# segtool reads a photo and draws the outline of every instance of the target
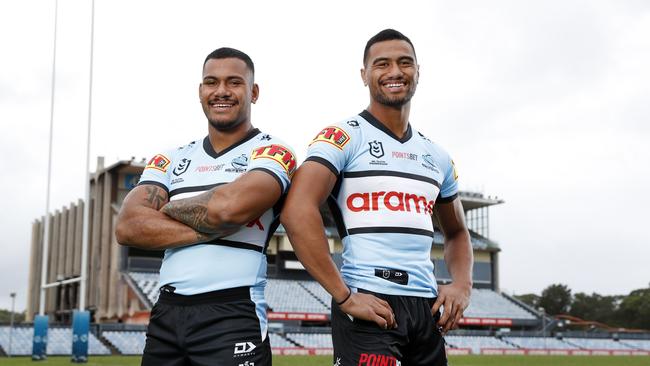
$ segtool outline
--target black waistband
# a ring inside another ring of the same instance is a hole
[[[163,286],[161,289],[158,302],[171,305],[184,306],[225,303],[240,300],[250,300],[250,287],[239,287],[227,289],[192,295],[181,295],[169,291],[167,286]]]

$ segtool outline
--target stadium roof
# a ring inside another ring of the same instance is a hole
[[[481,208],[504,203],[505,201],[497,197],[488,196],[486,197],[483,193],[467,191],[459,191],[459,197],[460,197],[465,211]]]

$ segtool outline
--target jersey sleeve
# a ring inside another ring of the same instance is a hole
[[[344,168],[350,156],[355,144],[354,138],[356,137],[349,128],[344,127],[345,123],[325,127],[317,134],[311,142],[308,149],[307,156],[305,161],[314,161],[324,165],[337,176]]]
[[[445,154],[443,163],[444,173],[444,177],[443,181],[441,185],[440,196],[437,202],[445,203],[453,201],[457,197],[458,193],[458,182],[457,184],[458,177],[455,166],[454,161],[448,156],[450,155]]]
[[[259,146],[252,150],[248,171],[258,170],[265,171],[275,178],[280,185],[282,192],[285,194],[289,187],[291,179],[297,167],[297,163],[295,154],[284,142],[272,141],[271,144]]]
[[[172,164],[173,154],[172,150],[164,153],[158,154],[151,158],[145,167],[139,181],[138,185],[152,184],[162,188],[169,192],[170,188],[170,171]]]

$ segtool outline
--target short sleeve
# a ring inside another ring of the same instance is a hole
[[[138,185],[151,184],[159,186],[169,192],[170,188],[170,180],[169,169],[172,162],[171,160],[172,156],[168,151],[167,153],[157,154],[151,158],[145,167],[139,181]]]
[[[251,154],[250,162],[248,167],[248,171],[257,170],[262,170],[272,175],[280,185],[282,192],[286,192],[289,186],[292,177],[297,167],[297,163],[295,153],[285,144],[280,142],[254,148]]]
[[[455,165],[453,160],[447,155],[445,155],[446,161],[444,161],[444,178],[441,186],[440,197],[438,201],[444,203],[453,201],[457,197],[458,191],[458,186],[457,182],[458,178]]]
[[[308,149],[306,161],[313,161],[318,162],[324,165],[337,175],[343,170],[347,162],[353,144],[351,142],[352,138],[352,134],[341,125],[335,125],[323,128],[311,142]]]

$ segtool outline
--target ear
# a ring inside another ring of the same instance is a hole
[[[252,89],[252,95],[251,100],[254,105],[259,97],[259,88],[258,84],[254,83]]]
[[[418,84],[420,73],[420,66],[418,63],[416,70],[415,81],[416,85]]]
[[[201,102],[202,86],[204,85],[201,83],[200,82],[198,90],[199,98],[200,102]]]
[[[360,74],[362,81],[364,84],[364,86],[368,86],[365,76],[365,68],[361,68],[360,70]]]

